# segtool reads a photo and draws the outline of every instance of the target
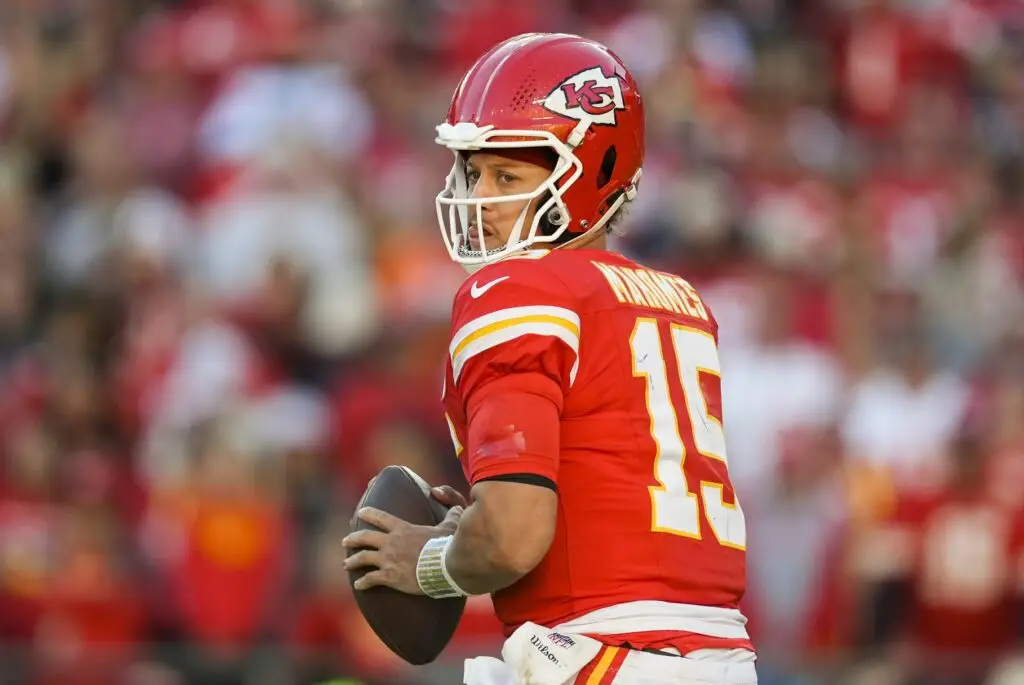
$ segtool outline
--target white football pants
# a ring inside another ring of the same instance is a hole
[[[489,657],[481,657],[465,661],[464,685],[757,685],[754,653],[744,650],[701,650],[686,657],[663,655],[619,648],[606,648],[597,640],[579,635],[556,632],[532,623],[526,623],[513,633],[502,647],[502,660]]]

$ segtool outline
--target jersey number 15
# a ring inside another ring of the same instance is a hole
[[[724,484],[701,480],[692,490],[687,475],[687,460],[694,458],[714,459],[727,464],[724,432],[721,423],[709,413],[705,396],[701,386],[701,374],[721,376],[717,347],[714,338],[706,332],[679,324],[670,323],[669,336],[680,378],[672,380],[668,374],[658,321],[651,318],[638,318],[630,339],[633,375],[644,379],[651,434],[657,450],[654,466],[656,485],[649,488],[652,502],[652,530],[697,539],[702,539],[700,518],[702,509],[710,529],[720,545],[743,550],[746,544],[745,520],[737,498],[734,505],[724,502]],[[669,383],[674,380],[680,382],[694,444],[699,454],[689,455],[680,433],[681,427],[671,395]]]

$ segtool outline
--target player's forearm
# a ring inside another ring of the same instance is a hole
[[[417,569],[417,576],[421,589],[428,595],[440,598],[457,594],[485,594],[508,587],[533,570],[545,557],[554,537],[558,502],[555,490],[526,483],[489,481],[478,483],[473,490],[475,503],[464,511],[454,536],[427,541],[421,553]]]
[[[473,505],[466,510],[446,556],[446,567],[454,583],[468,594],[487,594],[512,585],[533,569],[525,555],[514,550],[514,541],[507,540],[507,533],[492,521],[488,512],[478,505]]]

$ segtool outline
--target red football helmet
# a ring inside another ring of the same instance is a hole
[[[565,243],[567,232],[574,237],[602,229],[625,202],[634,199],[644,157],[644,109],[637,85],[620,59],[601,44],[572,34],[530,33],[511,38],[489,50],[467,72],[455,92],[445,123],[438,126],[436,142],[455,152],[455,162],[444,189],[436,200],[439,226],[452,259],[464,265],[477,267],[538,244]],[[534,192],[500,197],[472,197],[466,178],[466,153],[471,151],[547,147],[558,156],[551,174]],[[484,203],[533,201],[543,198],[530,226],[525,226],[528,202],[505,246],[484,251],[471,249],[467,234],[474,225],[480,232],[480,245],[484,245],[481,213]]]

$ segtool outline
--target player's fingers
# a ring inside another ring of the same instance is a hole
[[[342,541],[343,546],[350,549],[359,548],[369,548],[378,549],[383,545],[387,538],[387,534],[378,531],[368,530],[361,530],[348,534]]]
[[[368,573],[353,583],[354,590],[361,591],[377,586],[388,586],[386,573],[381,570],[376,570]]]
[[[450,486],[446,485],[432,488],[431,495],[439,502],[449,507],[458,506],[465,508],[468,504],[464,496],[459,492]]]
[[[445,517],[438,527],[451,532],[454,532],[457,528],[464,511],[461,506],[453,506],[447,513]]]
[[[347,558],[344,563],[346,570],[350,571],[356,569],[369,566],[376,567],[380,567],[380,553],[376,550],[362,550]]]
[[[388,513],[372,507],[364,507],[357,512],[357,517],[363,521],[383,530],[386,532],[390,532],[404,521]]]

